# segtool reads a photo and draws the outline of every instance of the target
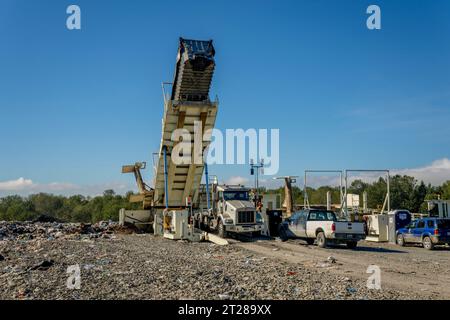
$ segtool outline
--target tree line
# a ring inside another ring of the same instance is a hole
[[[439,199],[445,199],[450,200],[450,180],[439,186],[427,185],[422,181],[419,182],[413,177],[405,175],[395,175],[390,178],[390,201],[392,209],[406,209],[415,213],[427,213],[427,207],[426,200]],[[359,194],[361,199],[360,203],[362,207],[362,196],[363,192],[367,192],[368,208],[381,210],[383,204],[387,189],[386,179],[381,178],[371,183],[365,182],[359,179],[352,181],[348,188],[348,193]],[[322,186],[317,188],[307,187],[307,194],[310,205],[325,205],[327,192],[330,190],[333,204],[340,203],[340,194],[339,187],[326,186]],[[295,185],[292,191],[294,202],[298,207],[304,204],[304,191]],[[273,190],[264,190],[269,193],[280,193],[284,198],[284,188],[283,187]]]
[[[68,197],[43,193],[35,194],[25,197],[16,195],[0,198],[0,220],[15,221],[26,221],[33,220],[42,215],[47,215],[62,221],[73,222],[95,222],[103,220],[118,220],[119,210],[123,208],[130,210],[140,208],[141,203],[129,203],[129,197],[134,193],[130,192],[123,196],[117,194],[112,190],[106,190],[101,196],[87,197],[80,195],[74,195]],[[406,209],[416,213],[426,213],[427,209],[425,200],[438,199],[450,199],[450,180],[439,186],[425,185],[423,181],[419,182],[414,177],[397,175],[390,178],[391,209]],[[348,193],[358,194],[362,197],[363,192],[367,192],[368,198],[368,207],[372,209],[381,209],[386,192],[386,180],[382,178],[370,183],[355,179],[348,188]],[[307,193],[310,204],[325,204],[327,191],[331,191],[333,203],[340,203],[339,187],[322,186],[317,188],[307,187]],[[299,187],[293,186],[293,195],[295,204],[302,205],[304,201],[304,192]],[[279,193],[284,198],[284,188],[264,190],[268,193]]]
[[[4,197],[0,199],[0,220],[13,221],[31,221],[43,215],[49,216],[65,222],[97,222],[103,220],[118,220],[119,211],[121,208],[130,209],[139,209],[140,203],[129,203],[129,197],[133,192],[129,192],[124,196],[116,194],[113,190],[105,190],[102,196],[91,197],[87,197],[80,195],[75,195],[67,197],[63,196],[44,193],[34,194],[27,197],[23,197],[15,195]]]

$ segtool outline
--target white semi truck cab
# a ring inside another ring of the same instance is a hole
[[[250,189],[240,185],[221,185],[213,184],[212,189],[212,204],[210,210],[202,213],[202,222],[204,227],[206,224],[208,229],[217,231],[219,236],[225,238],[231,233],[249,233],[253,235],[260,235],[262,228],[262,222],[257,220],[257,214],[255,206],[253,202],[250,198]]]

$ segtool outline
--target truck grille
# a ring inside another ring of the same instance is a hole
[[[254,223],[254,216],[255,216],[253,211],[245,211],[243,212],[238,212],[238,223]]]

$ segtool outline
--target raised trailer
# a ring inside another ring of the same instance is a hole
[[[203,154],[210,143],[209,139],[203,139],[206,132],[214,128],[218,107],[217,99],[211,102],[209,93],[215,66],[215,51],[212,41],[191,40],[180,38],[176,64],[175,76],[172,85],[171,93],[166,95],[165,87],[167,83],[163,84],[164,110],[162,121],[162,134],[154,175],[154,188],[149,188],[143,183],[140,171],[143,167],[138,164],[123,167],[123,173],[134,173],[138,184],[139,194],[132,197],[131,201],[142,201],[144,210],[148,213],[149,219],[153,224],[154,233],[163,235],[171,239],[182,239],[197,240],[201,238],[214,238],[194,228],[194,213],[202,211],[194,205],[199,202],[197,198],[200,192],[200,183],[206,167]],[[188,154],[191,161],[175,161]],[[130,221],[129,214],[123,210],[124,221]],[[180,148],[175,148],[182,143],[184,156],[179,153]],[[182,139],[173,137],[176,131],[182,135],[176,135]],[[206,194],[210,195],[207,189]]]

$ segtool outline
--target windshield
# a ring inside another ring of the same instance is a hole
[[[336,217],[334,213],[335,212],[323,211],[311,211],[309,215],[309,220],[324,221],[336,221]]]
[[[234,200],[249,201],[249,195],[247,191],[228,191],[223,193],[224,199],[226,201]]]
[[[450,229],[450,220],[444,219],[440,220],[437,220],[437,224],[439,229]]]

